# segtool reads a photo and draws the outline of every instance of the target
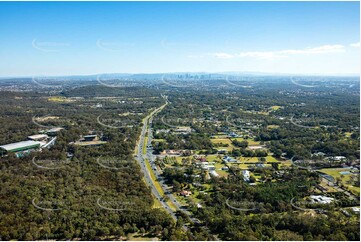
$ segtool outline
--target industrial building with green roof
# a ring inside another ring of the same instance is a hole
[[[28,140],[30,141],[23,141],[0,146],[0,151],[3,156],[4,153],[11,152],[17,152],[24,151],[32,149],[36,149],[40,148],[41,143],[36,141]]]

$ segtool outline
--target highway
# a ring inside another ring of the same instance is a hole
[[[164,208],[172,217],[172,218],[176,220],[176,218],[175,214],[171,208],[166,202],[162,201],[162,196],[156,188],[151,177],[150,172],[153,172],[149,170],[148,169],[146,163],[146,155],[143,154],[143,148],[147,131],[147,129],[149,121],[153,116],[155,114],[163,109],[168,103],[167,101],[166,104],[163,105],[155,110],[146,117],[143,121],[143,125],[140,137],[137,145],[138,147],[136,155],[136,159],[138,162],[144,175],[145,181],[151,188],[152,192],[154,196],[161,204]]]
[[[167,103],[156,109],[146,117],[143,121],[143,125],[139,140],[137,146],[136,159],[138,162],[144,175],[145,181],[151,188],[152,193],[154,196],[160,203],[163,207],[170,215],[173,219],[177,221],[177,218],[173,209],[164,201],[162,196],[157,189],[151,176],[151,172],[153,172],[156,178],[161,178],[161,175],[156,167],[154,157],[152,153],[153,151],[151,143],[153,135],[151,126],[153,118],[156,114],[162,110],[165,106],[169,104],[167,97],[163,96]],[[169,197],[169,202],[175,206],[177,210],[181,211],[188,216],[189,220],[195,223],[199,223],[199,220],[191,216],[190,212],[181,205],[172,194],[172,193],[168,191],[167,185],[165,184],[163,179],[159,179],[160,186],[163,193]],[[149,170],[145,160],[148,160],[150,164],[151,170]],[[183,225],[183,229],[186,231],[189,229],[187,225]],[[143,147],[146,145],[146,154],[143,154]],[[148,132],[148,136],[147,145],[145,142],[145,138]],[[210,233],[209,228],[202,226],[206,231]],[[217,236],[213,235],[214,239],[218,241]]]

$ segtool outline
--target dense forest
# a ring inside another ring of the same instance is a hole
[[[191,239],[166,212],[158,208],[153,208],[154,202],[150,190],[143,181],[139,166],[133,159],[134,148],[140,131],[139,127],[140,121],[150,109],[155,108],[163,102],[157,93],[142,90],[118,91],[110,88],[91,87],[80,90],[71,90],[62,94],[65,98],[87,92],[92,98],[85,97],[81,100],[54,102],[47,95],[35,93],[2,93],[0,112],[1,112],[1,144],[26,140],[26,137],[48,127],[59,126],[66,128],[58,134],[56,145],[50,149],[32,153],[22,158],[17,158],[12,154],[1,158],[0,178],[2,183],[0,197],[0,237],[4,240],[32,240],[51,239],[62,240],[79,238],[83,240],[127,238],[127,234],[138,233],[170,240]],[[97,123],[96,118],[99,114],[130,112],[140,113],[137,124],[130,128],[109,128]],[[108,143],[99,147],[83,147],[68,145],[91,130],[101,134]],[[32,119],[35,115],[39,117],[56,116],[60,118],[38,122],[41,126],[35,125]],[[94,100],[94,96],[119,96],[116,100],[104,99]],[[141,105],[127,104],[134,98],[145,100]],[[99,157],[103,163],[117,169],[107,169],[99,164]],[[103,103],[102,107],[97,109],[92,106],[98,103]],[[66,153],[73,153],[72,159],[67,159]],[[128,100],[125,104],[118,100]],[[114,161],[109,163],[109,158]]]

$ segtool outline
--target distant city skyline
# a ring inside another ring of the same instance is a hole
[[[360,2],[353,2],[0,2],[0,77],[91,75],[106,73],[161,73],[184,72],[262,72],[278,74],[360,75]]]

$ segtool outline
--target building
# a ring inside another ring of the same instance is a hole
[[[210,170],[209,174],[210,172],[210,176],[211,175],[215,177],[219,177],[219,174],[214,170]]]
[[[2,156],[10,152],[13,153],[15,153],[17,157],[21,157],[22,156],[26,153],[28,153],[34,150],[39,149],[42,143],[37,141],[29,140],[27,141],[23,141],[9,144],[0,146],[0,152]]]
[[[244,181],[248,182],[250,178],[250,172],[247,170],[242,170],[242,174],[244,179]]]
[[[230,132],[228,136],[232,138],[235,138],[240,136],[236,134],[237,133],[232,132],[231,133]]]
[[[50,129],[45,132],[50,136],[56,136],[58,132],[59,132],[64,129],[60,127],[57,127]]]
[[[94,147],[102,145],[107,143],[107,141],[102,141],[97,135],[93,134],[89,135],[86,135],[82,136],[82,138],[78,141],[69,143],[71,144],[78,145],[76,146],[90,147],[94,146]]]
[[[346,157],[344,156],[336,156],[332,158],[334,161],[341,161],[346,159]]]
[[[329,204],[330,203],[334,201],[334,198],[318,195],[311,195],[310,198],[313,203]]]
[[[216,169],[217,168],[213,165],[202,165],[202,169],[204,170],[208,170],[212,171]]]
[[[223,161],[228,162],[235,163],[240,162],[238,160],[228,156],[225,156],[223,159]]]
[[[228,151],[225,149],[219,149],[218,152],[218,154],[224,154]]]
[[[360,207],[352,207],[351,209],[353,213],[358,214],[360,213]]]
[[[85,135],[81,141],[86,141],[84,142],[93,141],[97,139],[97,135]]]
[[[191,127],[176,127],[178,128],[174,129],[174,132],[178,133],[187,134],[192,132],[193,130],[192,131]]]
[[[38,141],[43,141],[48,139],[49,137],[48,135],[44,134],[38,134],[29,136],[28,137],[29,140]]]
[[[189,197],[192,193],[193,192],[189,191],[184,190],[180,192],[180,196],[181,195],[185,197]]]

